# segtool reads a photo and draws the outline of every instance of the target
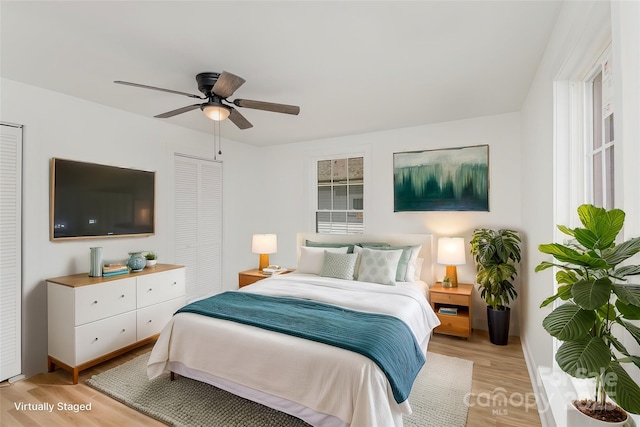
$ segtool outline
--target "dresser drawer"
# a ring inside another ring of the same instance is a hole
[[[154,305],[142,308],[137,311],[137,340],[139,341],[161,332],[176,311],[185,305],[185,297],[180,297],[175,299]]]
[[[107,282],[105,283],[75,288],[75,325],[78,326],[97,320],[134,310],[136,309],[136,281],[133,277],[120,280]]]
[[[76,366],[84,363],[134,343],[136,340],[136,312],[132,311],[127,313],[122,314],[81,326],[75,327],[76,342]]]
[[[148,306],[180,297],[185,295],[185,282],[184,269],[177,269],[159,273],[142,276],[137,278],[137,307],[139,308]]]

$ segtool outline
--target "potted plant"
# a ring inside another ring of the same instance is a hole
[[[442,283],[442,287],[445,288],[451,288],[452,286],[452,284],[450,278],[447,276],[446,275],[443,279]]]
[[[505,229],[496,230],[483,228],[474,231],[471,241],[471,253],[476,264],[476,280],[479,286],[481,298],[487,303],[487,315],[489,334],[491,343],[498,345],[506,345],[508,341],[510,320],[510,310],[509,303],[517,298],[517,292],[512,282],[517,275],[516,264],[521,261],[520,237],[516,231]]]
[[[145,254],[146,262],[146,267],[152,267],[156,265],[157,261],[157,256],[155,253],[151,252],[147,252],[146,256]]]
[[[557,305],[543,321],[543,326],[549,334],[563,342],[556,353],[555,359],[563,371],[576,378],[593,378],[595,382],[595,394],[592,400],[572,401],[574,408],[591,417],[608,421],[605,425],[624,425],[627,415],[620,408],[632,413],[640,413],[640,388],[623,367],[624,362],[640,367],[640,357],[629,352],[622,343],[622,337],[626,332],[640,345],[640,328],[628,321],[640,319],[640,285],[629,284],[627,277],[640,274],[640,265],[619,265],[640,252],[640,238],[633,238],[616,245],[615,241],[624,223],[625,213],[618,209],[607,210],[589,205],[582,205],[576,210],[583,227],[572,229],[562,225],[557,228],[572,239],[566,244],[555,243],[539,245],[540,252],[551,255],[555,258],[554,262],[544,261],[536,267],[536,271],[557,267],[556,280],[559,286],[556,294],[546,299],[540,306],[546,306],[557,300],[565,301],[561,305]],[[621,408],[606,402],[607,395]],[[609,424],[617,418],[619,424]],[[572,408],[572,413],[579,414]]]

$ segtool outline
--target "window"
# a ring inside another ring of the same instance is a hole
[[[587,194],[587,199],[596,206],[612,209],[615,203],[614,180],[614,116],[611,99],[612,93],[610,62],[607,58],[609,54],[605,54],[604,60],[598,62],[590,80],[590,84],[587,89],[590,100],[587,105],[590,110],[587,114],[586,121],[591,132],[586,133],[590,136],[586,139],[586,149],[587,159],[586,164],[588,177],[587,181],[590,189]]]
[[[336,234],[360,234],[364,232],[364,193],[363,189],[364,179],[364,157],[353,157],[352,158],[330,159],[319,160],[316,164],[317,188],[317,199],[315,224],[317,233]]]

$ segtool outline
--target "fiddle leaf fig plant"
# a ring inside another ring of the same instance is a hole
[[[640,284],[629,283],[629,277],[640,275],[640,265],[619,265],[640,252],[640,238],[636,237],[616,245],[616,239],[624,224],[625,213],[618,209],[607,210],[590,205],[581,205],[577,211],[582,226],[574,229],[561,225],[557,228],[571,239],[565,244],[553,243],[539,245],[539,251],[553,256],[554,262],[544,261],[535,268],[536,272],[556,267],[557,293],[543,301],[540,307],[545,307],[557,300],[565,302],[556,307],[543,321],[543,327],[552,336],[563,342],[556,353],[556,360],[560,368],[575,378],[595,378],[595,408],[606,408],[605,401],[607,395],[622,408],[629,412],[640,414],[640,387],[621,365],[628,364],[632,369],[640,368],[640,355],[631,354],[623,344],[622,335],[627,334],[640,345],[640,328],[629,321],[640,320]]]

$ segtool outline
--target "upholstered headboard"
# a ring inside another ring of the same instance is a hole
[[[297,233],[297,256],[299,259],[300,253],[300,247],[304,245],[306,240],[324,243],[362,243],[383,242],[395,246],[422,245],[419,257],[423,259],[423,263],[420,278],[430,286],[434,283],[435,276],[433,264],[434,260],[433,236],[430,234],[354,234],[348,235],[305,233]]]

